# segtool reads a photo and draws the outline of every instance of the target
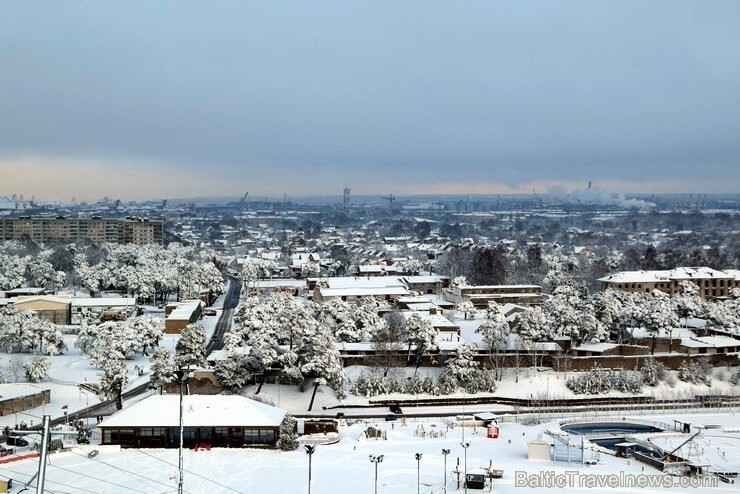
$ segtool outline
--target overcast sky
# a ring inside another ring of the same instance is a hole
[[[112,196],[126,199],[228,195],[308,195],[339,194],[346,181],[356,193],[487,193],[544,190],[556,183],[575,188],[590,180],[614,192],[738,192],[740,180],[740,2],[736,1],[497,1],[217,1],[34,2],[6,0],[0,5],[0,195],[22,193],[50,200]]]

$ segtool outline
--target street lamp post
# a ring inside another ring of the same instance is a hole
[[[462,442],[461,445],[463,447],[464,451],[464,492],[467,494],[467,448],[470,446],[470,442]]]
[[[422,453],[415,453],[415,458],[417,462],[417,494],[420,494],[420,461],[422,457]]]
[[[311,487],[312,475],[311,464],[312,456],[316,449],[316,445],[304,445],[304,447],[308,456],[309,461],[308,476],[308,494],[311,494]]]
[[[444,485],[443,490],[444,488],[444,494],[448,493],[447,492],[447,472],[446,468],[447,460],[447,455],[450,454],[450,449],[442,449],[442,453],[444,457]]]
[[[378,478],[378,463],[382,462],[384,457],[384,455],[371,455],[369,456],[370,462],[375,464],[374,490],[374,493],[377,494],[378,490],[377,488]]]

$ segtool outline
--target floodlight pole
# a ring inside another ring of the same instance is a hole
[[[417,462],[417,494],[420,494],[420,461],[422,457],[422,453],[415,453],[415,458]]]
[[[374,490],[374,493],[377,494],[378,490],[377,488],[378,478],[378,463],[382,462],[384,457],[384,455],[374,456],[376,455],[371,455],[369,456],[370,462],[375,464]]]
[[[40,449],[39,465],[38,469],[36,490],[36,494],[43,494],[48,450],[49,444],[49,437],[50,421],[51,417],[48,415],[43,415],[42,438]]]
[[[447,456],[450,452],[450,449],[442,449],[442,453],[444,458],[444,485],[443,490],[444,488],[444,494],[448,493],[447,492],[447,472],[446,468],[447,462]]]
[[[470,442],[465,442],[461,443],[462,448],[463,446],[464,452],[464,492],[467,494],[467,449],[470,445]]]
[[[311,494],[312,472],[312,456],[316,449],[316,445],[304,445],[305,450],[308,455],[309,462],[308,475],[308,494]]]

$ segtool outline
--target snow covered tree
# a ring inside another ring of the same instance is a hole
[[[644,384],[652,387],[656,386],[665,378],[667,371],[663,364],[651,358],[645,360],[641,369],[640,370],[642,374]]]
[[[496,307],[495,310],[489,310],[486,318],[476,330],[476,333],[480,334],[488,349],[491,366],[498,380],[502,377],[503,357],[503,351],[507,347],[510,331],[509,324],[503,314]]]
[[[674,310],[677,316],[684,321],[684,326],[687,327],[689,318],[694,317],[703,312],[703,302],[700,296],[697,285],[689,281],[683,281],[679,283],[679,291],[672,299]],[[669,330],[669,352],[672,351],[672,326]]]
[[[81,349],[81,354],[89,357],[92,364],[99,367],[109,360],[114,359],[122,360],[130,358],[140,350],[141,346],[139,336],[131,326],[112,321],[108,321],[97,326],[89,325],[83,322],[79,331],[75,346]]]
[[[416,372],[422,363],[422,358],[424,354],[438,350],[437,336],[437,332],[428,320],[423,320],[418,314],[412,314],[407,320],[405,327],[405,332],[408,339],[409,353],[413,348],[416,362]]]
[[[47,378],[50,367],[50,363],[48,359],[42,355],[34,355],[25,363],[25,371],[26,377],[29,382],[36,383],[40,382]]]
[[[105,362],[103,369],[104,372],[99,385],[99,396],[104,400],[115,400],[117,410],[121,410],[123,406],[122,399],[122,392],[128,381],[128,373],[125,361],[121,360],[112,359]]]
[[[130,328],[134,335],[138,336],[140,343],[142,355],[147,355],[150,348],[156,348],[158,345],[163,333],[160,322],[156,317],[149,315],[143,315],[135,318],[130,324]]]
[[[423,268],[423,264],[419,260],[415,259],[408,259],[400,262],[400,266],[401,270],[404,274],[411,275],[418,275]]]
[[[703,383],[704,384],[711,387],[712,383],[712,367],[706,359],[700,359],[696,361],[691,361],[685,360],[678,369],[678,378],[683,381],[695,384]]]
[[[160,390],[167,384],[176,380],[173,374],[177,369],[177,367],[173,356],[168,352],[166,348],[161,347],[157,348],[149,359],[152,364],[150,368],[150,385]]]
[[[652,336],[653,341],[652,343],[651,354],[654,354],[656,341],[657,336],[662,333],[667,333],[678,325],[679,321],[672,304],[668,295],[658,290],[653,290],[646,298],[640,315],[639,320],[643,326]]]
[[[468,344],[461,344],[456,351],[456,356],[448,361],[445,369],[454,377],[459,386],[468,389],[473,380],[478,369],[478,364],[475,360],[475,348]]]
[[[466,277],[464,276],[456,276],[451,280],[450,287],[467,286],[469,284]]]
[[[468,301],[460,301],[455,308],[458,313],[464,313],[464,319],[467,320],[469,314],[474,315],[477,311],[475,307],[472,302]]]
[[[298,365],[303,376],[315,378],[318,385],[330,385],[340,397],[344,395],[344,388],[346,384],[346,378],[339,352],[333,342],[330,335],[325,327],[318,327],[305,335],[298,351]]]
[[[247,357],[240,353],[228,352],[226,359],[217,361],[214,371],[222,387],[232,393],[237,394],[248,382],[251,376],[249,361]]]
[[[66,348],[61,330],[48,320],[39,316],[35,312],[19,310],[11,306],[0,309],[0,346],[9,351],[36,351],[50,355],[58,355]]]
[[[296,427],[296,421],[290,414],[286,414],[279,427],[279,436],[277,446],[283,451],[294,451],[298,446],[298,442],[297,440],[298,436]]]
[[[204,328],[200,325],[192,323],[186,326],[181,332],[175,348],[176,352],[175,357],[175,361],[178,367],[181,368],[193,365],[196,366],[201,366],[205,365],[205,355],[206,337]]]
[[[537,342],[546,341],[550,341],[551,335],[541,308],[536,307],[517,315],[512,324],[512,331],[518,334],[523,347],[528,349],[531,354],[534,365],[536,369],[538,365],[537,356]],[[518,364],[516,374],[518,383]]]

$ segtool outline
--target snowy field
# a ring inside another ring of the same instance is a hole
[[[451,429],[443,421],[408,421],[404,426],[401,422],[369,424],[387,431],[387,440],[368,440],[361,437],[366,424],[358,423],[342,428],[340,443],[318,447],[313,457],[313,493],[373,493],[374,470],[368,455],[385,455],[378,469],[378,493],[415,493],[417,488],[417,464],[414,453],[423,453],[420,465],[420,493],[444,493],[444,467],[442,449],[451,449],[447,466],[447,492],[458,492],[454,468],[458,459],[463,466],[462,428]],[[122,450],[117,447],[91,445],[52,455],[47,472],[48,491],[58,493],[176,492],[177,450]],[[656,470],[632,461],[599,453],[596,466],[527,460],[527,441],[539,438],[544,430],[556,424],[550,423],[529,426],[513,423],[502,423],[500,439],[486,439],[483,428],[465,429],[465,439],[471,443],[467,456],[468,472],[479,473],[492,461],[495,468],[504,470],[504,478],[494,481],[494,491],[498,493],[606,492],[605,488],[593,490],[578,486],[565,488],[547,487],[532,488],[515,485],[516,473],[555,475],[570,471],[585,475],[649,475],[661,481],[673,481]],[[217,449],[185,452],[185,493],[298,493],[307,491],[308,459],[302,448],[293,452],[246,449],[241,450]],[[721,483],[716,487],[688,488],[672,487],[628,488],[608,489],[618,493],[685,492],[719,493],[740,491],[740,484],[730,485]],[[722,424],[726,427],[740,425],[740,416],[729,414],[696,416],[655,416],[656,420],[667,422],[677,418],[697,424]],[[18,485],[32,476],[38,465],[36,459],[0,465],[0,473],[13,478]],[[426,433],[424,438],[415,433],[422,425]],[[100,454],[90,459],[87,454],[96,448]],[[438,431],[441,437],[431,438],[430,431]]]

